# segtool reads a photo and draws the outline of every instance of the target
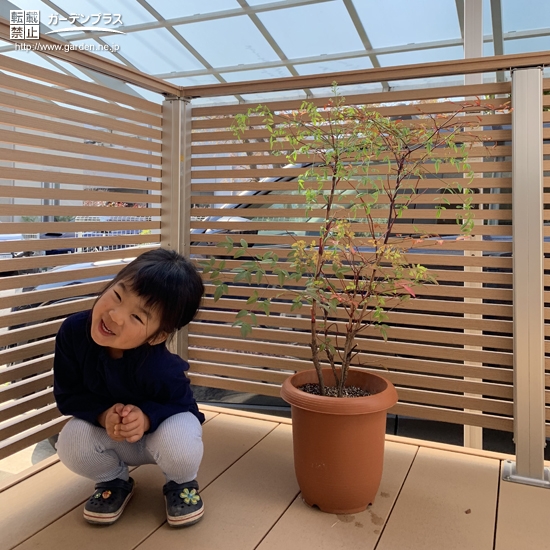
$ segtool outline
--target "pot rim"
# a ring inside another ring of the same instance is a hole
[[[349,370],[367,378],[375,378],[383,381],[387,385],[382,391],[368,396],[349,398],[330,397],[310,394],[299,389],[296,387],[305,383],[304,378],[308,378],[313,374],[313,383],[317,381],[316,371],[312,368],[289,376],[283,383],[281,390],[281,397],[292,406],[311,411],[325,414],[348,415],[367,414],[385,411],[395,405],[398,399],[396,390],[393,384],[383,376],[365,370],[355,369]],[[323,375],[332,377],[332,369],[323,369]]]

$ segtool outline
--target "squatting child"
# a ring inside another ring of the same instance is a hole
[[[204,508],[196,478],[203,453],[202,430],[203,415],[199,410],[185,373],[189,366],[184,360],[168,351],[165,343],[176,331],[190,322],[198,310],[204,290],[202,280],[192,264],[182,256],[171,250],[157,249],[144,253],[122,269],[99,296],[91,310],[72,315],[64,321],[57,334],[54,364],[54,393],[60,412],[73,417],[60,432],[57,448],[60,459],[71,471],[95,481],[95,491],[84,506],[84,518],[91,523],[107,525],[118,520],[134,491],[135,483],[129,475],[128,465],[158,464],[167,479],[163,488],[168,523],[174,527],[188,526],[202,519]]]

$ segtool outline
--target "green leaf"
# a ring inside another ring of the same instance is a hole
[[[227,286],[222,284],[216,288],[214,295],[214,300],[217,301],[223,296],[226,291],[227,287]]]
[[[258,302],[258,306],[268,317],[270,313],[270,307],[271,303],[270,300],[262,300],[264,301]]]

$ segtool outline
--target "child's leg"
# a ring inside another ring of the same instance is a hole
[[[202,426],[194,414],[190,412],[175,415],[162,422],[155,432],[148,434],[145,438],[145,446],[155,461],[159,465],[166,477],[166,481],[173,481],[179,484],[194,480],[197,476],[198,469],[203,455]]]
[[[75,473],[91,479],[97,483],[113,480],[117,478],[125,481],[129,480],[128,465],[135,465],[151,463],[151,459],[145,451],[142,441],[133,444],[125,442],[116,442],[109,437],[105,429],[79,419],[72,418],[61,431],[57,444],[57,451],[62,463]]]

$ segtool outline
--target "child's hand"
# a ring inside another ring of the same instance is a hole
[[[125,406],[121,403],[117,403],[105,411],[98,417],[98,421],[101,425],[105,427],[107,433],[110,438],[116,441],[123,441],[126,439],[116,433],[116,427],[122,424],[122,418],[121,414]]]
[[[121,421],[122,422],[115,427],[115,433],[131,444],[140,440],[145,432],[149,429],[150,425],[149,419],[140,408],[134,405],[125,405],[120,412]]]

